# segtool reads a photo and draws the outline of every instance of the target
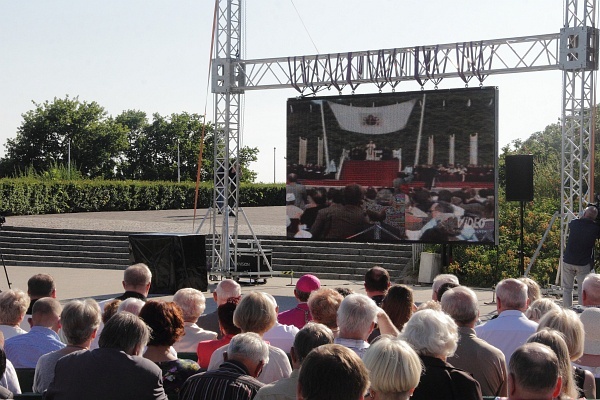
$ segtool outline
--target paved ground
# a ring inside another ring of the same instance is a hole
[[[133,232],[197,232],[207,210],[198,210],[195,223],[192,210],[167,210],[159,211],[108,212],[46,215],[32,216],[13,216],[7,218],[6,226],[55,228],[53,229],[82,229]],[[24,267],[6,266],[13,287],[26,289],[26,283],[29,277],[43,271],[54,276],[57,286],[59,300],[87,297],[99,299],[109,298],[122,291],[122,271],[85,269],[55,268],[48,270],[37,267]],[[243,209],[256,235],[285,236],[285,229],[283,223],[285,216],[285,207],[260,207]],[[268,278],[265,284],[256,285],[244,284],[243,289],[244,294],[253,290],[267,291],[277,299],[281,311],[292,308],[296,303],[293,293],[293,286],[297,278],[281,277]],[[495,310],[495,305],[486,303],[492,302],[493,293],[489,290],[477,290],[482,317],[486,320],[485,315]],[[321,284],[332,287],[345,286],[359,293],[364,293],[361,282],[330,280],[324,280]],[[427,286],[413,286],[415,302],[420,303],[431,299],[431,288]],[[209,289],[207,293],[207,312],[212,311],[215,306],[209,293],[215,288],[215,282],[209,282]],[[240,234],[250,234],[250,229],[244,218],[240,217],[239,230]],[[199,233],[209,233],[211,219],[206,219]],[[7,288],[6,279],[0,273],[0,289]],[[171,295],[163,297],[169,299]]]

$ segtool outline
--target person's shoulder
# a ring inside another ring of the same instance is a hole
[[[286,359],[287,361],[288,359],[287,354],[281,349],[277,347],[270,345],[269,346],[269,356],[270,358],[274,356],[275,355],[277,355]]]
[[[505,361],[505,357],[503,352],[499,349],[481,338],[476,337],[472,339],[478,347],[478,352],[482,359],[485,360],[491,361],[494,359],[501,359]]]

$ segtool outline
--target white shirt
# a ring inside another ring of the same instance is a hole
[[[0,385],[11,391],[14,394],[22,394],[16,371],[11,361],[7,359],[6,362],[6,369],[4,374],[0,380]]]
[[[2,332],[5,340],[15,336],[27,333],[28,332],[24,330],[19,326],[0,325],[0,332]]]
[[[296,326],[292,325],[286,325],[276,322],[276,324],[268,331],[263,335],[263,339],[268,342],[273,346],[281,349],[288,354],[290,354],[296,334],[300,331]]]
[[[506,360],[510,360],[511,355],[517,348],[525,343],[531,334],[535,333],[539,324],[530,320],[520,311],[516,310],[507,310],[500,313],[498,318],[491,320],[486,323],[475,328],[477,336],[503,352]]]
[[[269,361],[264,367],[262,372],[257,379],[261,382],[266,384],[274,382],[282,378],[288,378],[292,371],[292,369],[288,358],[284,351],[276,347],[269,345]],[[228,345],[225,345],[214,351],[209,362],[208,371],[215,370],[224,362],[223,353],[228,350]]]
[[[199,327],[196,323],[190,322],[185,322],[185,328],[184,326],[185,335],[180,338],[174,345],[173,343],[173,348],[178,352],[191,352],[196,353],[198,344],[201,341],[209,340],[213,340],[217,338],[217,333],[210,331],[205,330]]]

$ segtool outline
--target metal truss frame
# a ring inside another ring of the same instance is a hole
[[[335,88],[341,93],[346,87],[353,91],[362,84],[374,85],[381,90],[386,87],[395,90],[399,83],[405,81],[416,81],[422,86],[430,83],[436,86],[445,78],[460,78],[466,86],[475,78],[480,85],[490,75],[555,70],[563,70],[561,185],[561,256],[566,242],[568,223],[591,199],[590,189],[593,189],[593,153],[594,145],[593,124],[595,105],[595,78],[598,67],[598,30],[596,26],[596,0],[565,0],[565,17],[564,26],[559,33],[390,49],[246,60],[241,57],[241,18],[242,0],[218,0],[218,18],[216,39],[217,49],[212,68],[212,89],[215,94],[215,182],[213,237],[216,251],[213,255],[213,265],[230,272],[231,255],[230,246],[237,248],[238,200],[239,175],[232,182],[227,173],[219,175],[219,170],[228,171],[232,165],[239,170],[238,158],[240,145],[240,100],[245,91],[284,88],[294,88],[302,95],[313,94],[325,89]],[[231,202],[235,220],[230,232],[228,205],[218,201],[224,198]],[[223,219],[219,236],[216,222],[219,211]]]

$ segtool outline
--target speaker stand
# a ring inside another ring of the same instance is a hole
[[[524,214],[525,202],[520,200],[520,244],[519,251],[520,259],[519,272],[520,276],[524,276],[525,269],[524,256]]]

